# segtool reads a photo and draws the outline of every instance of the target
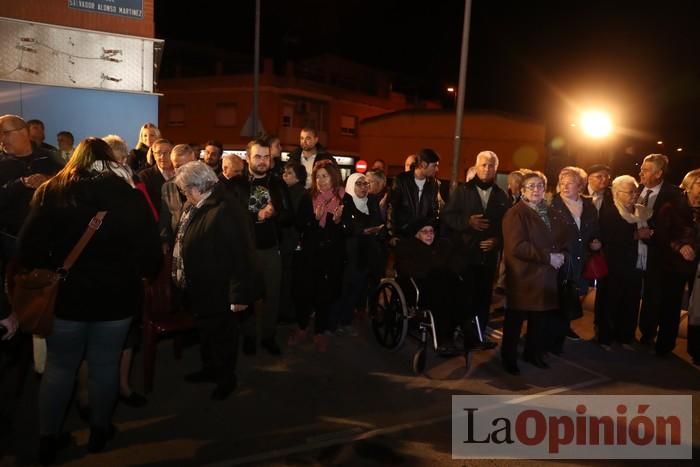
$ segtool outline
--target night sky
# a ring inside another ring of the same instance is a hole
[[[498,110],[540,119],[553,131],[571,122],[580,107],[599,106],[610,110],[622,131],[653,141],[658,138],[700,153],[700,136],[695,128],[696,112],[700,107],[700,2],[689,0],[643,1],[537,1],[473,0],[466,100],[468,109]],[[452,102],[444,90],[448,84],[457,84],[464,0],[372,0],[339,1],[325,0],[262,0],[262,45],[264,57],[296,59],[328,52],[394,73],[394,89],[413,95]],[[156,37],[167,39],[213,45],[251,58],[253,47],[254,0],[238,0],[227,2],[235,13],[223,15],[217,9],[220,2],[198,1],[189,8],[174,8],[172,2],[156,0]]]

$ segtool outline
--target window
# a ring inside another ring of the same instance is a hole
[[[293,126],[293,122],[294,108],[292,105],[284,105],[283,109],[282,118],[282,127],[289,128]]]
[[[215,126],[220,127],[232,127],[236,126],[237,122],[237,105],[234,103],[219,103],[216,105],[215,120]]]
[[[185,122],[185,109],[184,105],[180,104],[169,104],[168,107],[168,112],[167,117],[168,126],[184,126]]]
[[[348,136],[357,136],[357,116],[352,116],[342,115],[341,118],[341,134]]]

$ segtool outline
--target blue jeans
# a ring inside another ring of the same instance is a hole
[[[88,386],[91,415],[90,425],[95,428],[108,429],[119,389],[119,366],[121,352],[132,318],[110,321],[86,322],[55,319],[53,332],[47,339],[47,360],[46,369],[42,379],[39,397],[40,435],[56,434],[60,432],[75,383],[77,371],[81,362],[85,357],[89,367]]]

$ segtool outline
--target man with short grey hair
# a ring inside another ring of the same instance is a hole
[[[662,210],[679,212],[682,204],[682,192],[678,187],[664,181],[668,166],[668,157],[661,154],[651,154],[645,157],[640,168],[640,186],[638,203],[645,205],[652,211],[652,215],[647,222],[649,227],[638,229],[638,238],[647,244],[647,267],[644,278],[642,305],[639,318],[639,327],[641,334],[640,342],[645,345],[653,345],[658,332],[656,343],[656,353],[663,356],[673,349],[678,329],[682,289],[671,264],[673,253],[669,246],[670,239],[663,235],[653,235],[659,226],[660,214]]]
[[[469,336],[470,331],[475,327],[469,324],[466,316],[457,317],[457,324],[461,324],[465,334],[465,348],[473,347],[492,348],[496,345],[487,340],[484,335],[489,316],[493,283],[495,276],[499,253],[502,247],[502,219],[511,204],[507,194],[495,182],[499,160],[493,151],[482,151],[476,156],[475,177],[470,181],[460,185],[451,197],[444,210],[442,218],[451,233],[457,256],[464,259],[463,267],[461,272],[467,292],[470,305],[467,309],[475,314],[479,322],[478,336]],[[469,342],[471,337],[478,337],[476,341]]]
[[[161,189],[161,208],[159,218],[159,229],[161,240],[164,245],[171,246],[174,239],[174,234],[181,216],[183,207],[185,202],[185,197],[178,189],[174,178],[165,182]],[[188,144],[178,144],[171,149],[170,160],[175,170],[197,159],[193,150]]]

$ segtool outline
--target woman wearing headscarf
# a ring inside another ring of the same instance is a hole
[[[303,270],[293,286],[297,311],[299,329],[290,336],[288,343],[294,345],[301,343],[307,336],[311,314],[315,312],[314,331],[314,344],[318,352],[326,352],[328,347],[327,336],[323,333],[329,329],[329,320],[332,304],[341,295],[343,269],[345,254],[345,229],[342,221],[344,208],[343,201],[345,191],[342,185],[340,172],[331,161],[319,161],[312,170],[312,184],[310,190],[305,193],[300,202],[296,223],[300,232],[301,260]]]
[[[356,336],[357,332],[351,326],[354,308],[362,308],[366,302],[369,282],[369,277],[373,278],[371,284],[376,286],[381,274],[381,236],[384,226],[377,198],[369,193],[369,183],[366,176],[360,173],[353,173],[347,178],[343,202],[344,208],[343,215],[347,232],[346,245],[346,261],[344,270],[342,295],[335,308],[336,334],[341,335],[349,334]]]

